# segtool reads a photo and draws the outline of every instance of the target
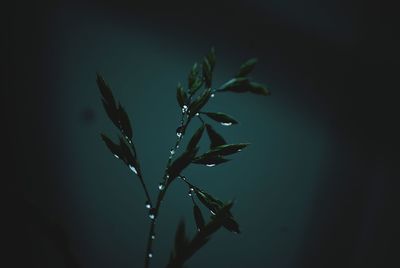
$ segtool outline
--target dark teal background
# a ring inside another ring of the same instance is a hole
[[[224,230],[219,231],[206,246],[188,262],[188,267],[386,267],[385,263],[394,262],[394,237],[398,232],[393,221],[397,208],[393,193],[395,189],[393,131],[391,127],[397,122],[394,100],[390,95],[395,85],[396,55],[390,52],[398,42],[391,30],[394,24],[387,8],[368,4],[306,1],[300,4],[294,1],[246,2],[138,3],[114,0],[113,3],[24,5],[10,10],[8,80],[3,114],[9,127],[4,130],[12,175],[8,180],[10,200],[7,204],[11,226],[9,247],[15,254],[14,263],[24,262],[31,267],[74,267],[68,261],[72,258],[82,267],[142,267],[149,222],[144,205],[145,199],[137,178],[108,152],[98,133],[104,132],[115,138],[117,133],[103,110],[95,80],[96,71],[102,73],[129,114],[133,124],[134,140],[151,194],[155,198],[169,151],[174,142],[180,114],[175,98],[175,88],[179,81],[185,83],[190,66],[215,45],[217,57],[215,84],[220,85],[234,75],[241,63],[252,56],[260,58],[253,77],[269,86],[272,92],[270,97],[243,94],[220,94],[210,101],[207,110],[227,112],[239,120],[239,125],[230,127],[216,126],[229,142],[252,142],[251,146],[233,157],[234,161],[212,168],[192,166],[185,173],[191,181],[223,200],[235,199],[234,214],[242,229],[242,234],[235,235]],[[157,237],[154,250],[153,267],[164,267],[173,245],[173,238],[178,221],[184,218],[191,236],[195,230],[187,188],[177,181],[168,192],[157,223]],[[58,223],[59,229],[53,231],[49,219]]]

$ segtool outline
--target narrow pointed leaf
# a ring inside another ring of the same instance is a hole
[[[230,231],[238,234],[241,233],[239,228],[239,224],[235,221],[233,217],[227,217],[223,222],[222,224],[226,229]]]
[[[204,112],[202,113],[206,115],[210,118],[216,121],[222,123],[220,124],[227,125],[236,124],[239,122],[232,117],[232,116],[222,113],[218,112]]]
[[[101,133],[102,140],[103,140],[108,148],[112,153],[113,155],[118,157],[119,159],[122,156],[120,146],[116,144],[109,138],[105,135],[106,134]]]
[[[101,75],[97,73],[96,81],[99,89],[102,95],[102,96],[106,103],[116,109],[116,103],[113,96],[111,89],[104,79]]]
[[[268,90],[266,86],[259,83],[254,82],[250,82],[249,91],[255,94],[264,95],[266,96],[271,95],[270,91]]]
[[[177,101],[179,105],[181,108],[185,105],[187,100],[187,96],[182,85],[180,84],[178,84],[177,89],[176,95]]]
[[[199,231],[202,230],[205,224],[205,221],[201,211],[199,207],[195,204],[194,203],[193,212],[197,228]]]
[[[211,47],[210,51],[207,55],[206,57],[210,66],[211,73],[214,69],[216,61],[215,48],[213,47]]]
[[[212,67],[207,57],[206,57],[203,59],[202,70],[205,86],[208,88],[210,88],[212,84]]]
[[[244,77],[248,75],[248,74],[252,72],[255,66],[258,61],[258,59],[256,58],[251,58],[241,65],[240,69],[236,77]]]
[[[218,90],[219,91],[229,91],[239,93],[241,93],[249,91],[249,79],[244,77],[237,77],[239,78],[234,78],[230,80],[221,86]]]
[[[119,116],[120,128],[123,134],[130,140],[132,140],[132,129],[129,118],[124,108],[120,105],[118,110],[119,112]]]
[[[131,165],[135,167],[136,169],[136,158],[131,151],[131,150],[122,137],[120,137],[120,142],[119,147],[121,148],[122,158],[125,162],[127,165]]]
[[[230,161],[230,159],[226,159],[219,156],[216,156],[204,154],[205,155],[199,156],[201,157],[195,158],[192,162],[192,163],[205,165],[212,166],[218,165],[226,162]]]
[[[169,167],[167,172],[169,176],[169,179],[168,184],[172,182],[186,167],[190,164],[195,157],[196,154],[199,148],[195,148],[195,149],[188,151],[186,151],[173,162]]]
[[[211,94],[211,90],[212,89],[208,88],[199,96],[197,97],[195,101],[193,101],[189,107],[190,115],[191,117],[195,116],[195,114],[201,110],[208,101],[210,98]]]
[[[227,144],[218,146],[214,148],[210,151],[206,153],[206,155],[217,156],[234,154],[240,151],[249,145],[251,143],[241,143],[237,144]]]
[[[206,127],[207,133],[209,137],[211,144],[210,143],[210,148],[214,148],[218,146],[226,144],[226,142],[224,138],[218,133],[214,130],[212,126],[208,124],[206,124]]]
[[[188,87],[191,94],[193,94],[200,88],[202,84],[202,80],[199,76],[199,70],[198,65],[199,64],[195,63],[192,68],[189,74],[188,79]]]
[[[184,251],[188,243],[188,239],[187,239],[185,231],[185,225],[183,220],[181,220],[178,226],[175,237],[175,252],[178,254]]]
[[[194,191],[197,197],[202,204],[215,214],[216,214],[219,209],[221,209],[223,202],[215,198],[211,195],[197,188],[195,188]]]
[[[205,126],[203,124],[195,133],[192,137],[187,146],[187,150],[190,151],[196,148],[203,134]]]
[[[104,99],[102,99],[102,103],[105,110],[108,116],[115,126],[118,128],[120,127],[119,122],[119,120],[118,109],[113,106],[108,104]]]

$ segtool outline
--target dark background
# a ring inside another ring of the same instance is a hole
[[[6,87],[2,90],[3,142],[5,197],[5,245],[13,267],[138,267],[142,265],[148,221],[145,215],[144,198],[137,181],[121,164],[110,156],[99,137],[100,132],[115,134],[101,106],[95,82],[95,71],[102,72],[131,116],[136,142],[153,196],[180,116],[175,100],[175,86],[178,81],[184,82],[190,66],[214,45],[217,52],[217,82],[221,83],[232,76],[243,61],[255,55],[260,59],[253,77],[271,87],[272,97],[237,95],[217,96],[210,107],[238,116],[241,125],[221,130],[229,141],[249,141],[254,144],[224,167],[192,169],[187,173],[195,182],[225,200],[235,197],[238,201],[233,210],[244,232],[237,236],[221,230],[188,264],[192,267],[398,267],[398,178],[395,160],[398,118],[396,93],[398,89],[398,30],[396,26],[397,10],[385,2],[327,1],[256,1],[140,2],[115,0],[110,2],[45,4],[19,2],[8,7],[6,43],[7,49]],[[189,229],[193,224],[185,186],[178,185],[168,193],[159,223],[153,267],[163,267],[170,251],[176,226],[180,218],[185,218]]]

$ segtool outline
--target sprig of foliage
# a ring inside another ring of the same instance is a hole
[[[220,112],[213,112],[204,110],[208,102],[217,94],[225,92],[242,93],[248,92],[260,95],[270,95],[269,90],[262,84],[252,81],[248,76],[253,70],[257,62],[255,58],[249,60],[242,64],[237,74],[221,86],[217,88],[212,86],[213,73],[216,61],[215,51],[213,47],[202,61],[201,65],[195,63],[190,70],[186,89],[182,84],[178,84],[176,91],[176,98],[181,111],[181,120],[176,133],[177,137],[174,147],[171,148],[164,175],[162,180],[158,187],[158,195],[155,204],[153,205],[143,177],[133,139],[133,134],[129,117],[122,105],[116,102],[110,87],[101,75],[97,73],[97,84],[102,96],[102,102],[107,115],[120,132],[118,144],[102,133],[101,136],[107,147],[115,157],[119,159],[133,171],[138,177],[146,196],[146,206],[149,210],[150,226],[144,264],[145,268],[149,267],[150,260],[153,256],[152,246],[155,239],[155,224],[163,198],[173,181],[183,181],[189,188],[189,194],[193,203],[193,215],[196,225],[196,232],[192,239],[187,236],[185,224],[181,221],[176,232],[174,248],[167,265],[168,268],[176,268],[183,267],[184,263],[207,243],[211,239],[212,235],[222,227],[234,233],[240,233],[239,225],[231,213],[233,201],[223,202],[204,190],[194,185],[182,174],[192,163],[211,167],[225,163],[231,160],[225,157],[237,153],[247,147],[250,143],[228,143],[203,116],[223,126],[232,126],[240,123],[230,115]],[[198,118],[201,124],[191,137],[181,155],[176,155],[187,129],[193,118]],[[210,143],[208,151],[199,154],[199,143],[205,131]],[[210,212],[210,218],[206,220],[198,203]]]

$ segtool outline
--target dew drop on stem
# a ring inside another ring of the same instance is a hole
[[[159,183],[158,189],[161,191],[165,189],[165,187],[164,183],[160,182],[162,183]]]
[[[135,167],[131,165],[129,165],[129,167],[135,174],[139,174],[138,173]]]
[[[148,210],[149,209],[151,208],[151,205],[149,201],[146,201],[145,206]]]

